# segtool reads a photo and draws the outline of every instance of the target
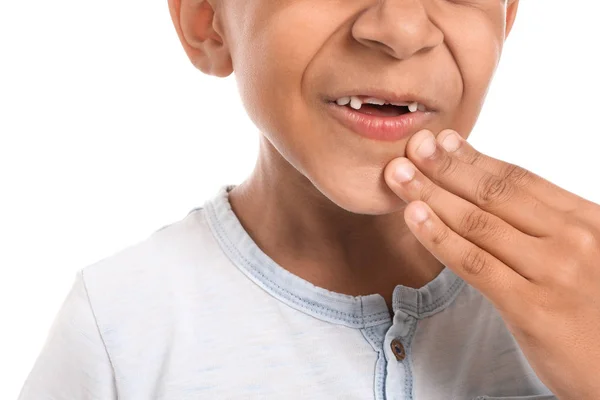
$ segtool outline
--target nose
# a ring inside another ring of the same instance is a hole
[[[377,4],[370,7],[359,15],[352,27],[352,34],[355,40],[367,47],[382,51],[398,59],[406,59],[419,52],[433,48],[443,42],[444,38],[443,32],[432,22],[421,0],[377,0]]]

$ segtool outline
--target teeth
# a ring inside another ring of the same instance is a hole
[[[352,109],[358,110],[361,108],[363,103],[362,102],[359,98],[355,96],[351,96],[351,98],[350,105]]]
[[[425,112],[426,108],[424,105],[417,102],[410,102],[390,103],[385,100],[372,97],[362,100],[357,96],[345,96],[347,97],[342,97],[336,100],[336,103],[340,106],[345,106],[349,104],[351,108],[356,110],[360,110],[363,104],[368,104],[381,105],[390,104],[396,106],[403,106],[408,107],[409,111],[413,113],[417,111]]]
[[[343,97],[339,99],[335,102],[340,106],[344,106],[350,103],[351,99],[350,97]]]
[[[369,98],[365,99],[363,103],[379,105],[383,105],[387,103],[385,102],[387,101],[371,97]]]

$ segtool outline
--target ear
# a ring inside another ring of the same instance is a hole
[[[505,38],[508,37],[508,36],[511,31],[516,17],[519,1],[520,0],[507,0],[508,2],[506,12],[506,23]]]
[[[226,77],[233,72],[232,61],[229,49],[221,34],[215,30],[215,12],[210,0],[168,0],[169,8],[172,20],[180,40],[188,57],[194,66],[206,74],[222,77]]]

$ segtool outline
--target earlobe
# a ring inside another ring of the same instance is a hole
[[[507,0],[508,2],[506,10],[506,19],[505,38],[508,37],[508,36],[512,29],[516,17],[519,1],[520,0]]]
[[[180,40],[188,57],[194,66],[206,74],[222,77],[230,75],[233,71],[232,62],[228,47],[222,37],[213,28],[215,14],[212,6],[208,0],[168,0],[171,18]]]

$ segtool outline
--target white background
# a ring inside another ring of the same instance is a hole
[[[248,120],[238,98],[234,78],[222,79],[204,76],[190,65],[180,46],[170,20],[166,1],[112,0],[93,2],[77,0],[1,1],[0,7],[0,399],[15,399],[40,350],[50,326],[79,269],[139,241],[161,227],[183,217],[226,183],[239,183],[252,170],[257,150],[257,131]],[[523,166],[577,194],[600,203],[598,140],[599,90],[600,4],[587,0],[522,0],[517,20],[479,122],[469,141],[482,152]]]

